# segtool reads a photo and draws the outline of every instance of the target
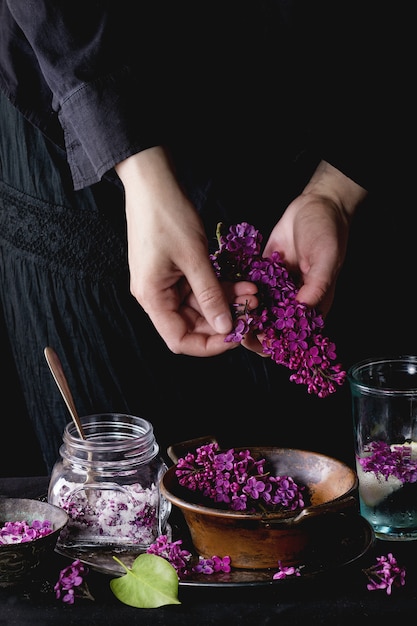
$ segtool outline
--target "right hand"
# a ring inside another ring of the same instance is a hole
[[[245,281],[224,285],[217,279],[209,258],[208,244],[203,224],[195,208],[178,185],[167,155],[162,147],[154,147],[134,155],[115,166],[124,186],[126,197],[126,209],[130,287],[132,293],[149,316],[159,334],[173,353],[195,356],[212,356],[237,347],[237,343],[224,341],[233,326],[230,304],[248,302],[250,309],[256,306],[256,285]]]

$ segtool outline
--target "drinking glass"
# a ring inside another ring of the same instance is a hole
[[[407,356],[372,358],[354,364],[348,371],[348,379],[351,391],[356,465],[359,482],[359,498],[361,514],[370,522],[377,538],[389,540],[417,540],[417,356]]]

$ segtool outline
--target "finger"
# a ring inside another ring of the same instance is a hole
[[[260,304],[257,295],[258,288],[255,284],[245,281],[241,281],[236,283],[228,282],[222,282],[221,284],[230,305],[239,304],[237,305],[245,306],[250,310],[254,309]],[[187,296],[183,299],[187,304],[202,313],[199,307],[199,304],[194,294],[184,290],[183,292]]]
[[[259,304],[259,301],[256,295],[243,295],[245,296],[235,297],[230,300],[230,305],[234,311],[234,317],[240,312],[244,312],[245,308],[250,311],[257,308]],[[192,292],[186,299],[185,303],[201,314],[197,300]]]
[[[316,308],[325,311],[329,311],[334,295],[336,278],[330,274],[327,264],[322,267],[316,265],[312,266],[309,272],[303,275],[303,283],[300,288],[297,295],[297,300],[307,305],[312,308]]]
[[[267,358],[270,356],[263,352],[262,343],[261,344],[262,339],[262,335],[256,335],[250,331],[242,341],[241,344],[244,348],[256,353],[263,357]]]
[[[173,311],[170,315],[161,316],[155,320],[155,326],[159,333],[166,342],[171,351],[177,354],[181,354],[200,357],[208,357],[218,355],[231,349],[238,347],[239,343],[225,341],[227,334],[219,334],[214,330],[204,317],[191,307],[181,307],[180,312]]]
[[[254,295],[258,292],[258,288],[256,284],[252,282],[242,280],[242,281],[233,282],[227,281],[222,282],[221,284],[227,295],[233,298],[233,296],[237,296]]]
[[[216,276],[212,267],[208,260],[207,265],[201,266],[188,273],[187,277],[192,291],[197,301],[197,305],[202,315],[208,322],[216,332],[223,335],[231,332],[233,326],[233,322],[229,304],[224,291],[220,282]]]

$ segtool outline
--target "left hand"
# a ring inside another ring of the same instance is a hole
[[[346,255],[350,225],[354,213],[367,194],[366,190],[347,177],[334,167],[322,160],[303,192],[291,202],[281,218],[273,229],[262,253],[264,257],[271,256],[273,251],[279,251],[298,288],[297,300],[317,310],[325,316],[330,309],[333,302],[337,279]],[[262,354],[261,335],[257,337],[253,334],[247,336],[242,343],[246,348]]]

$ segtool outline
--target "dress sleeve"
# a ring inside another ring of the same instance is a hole
[[[155,53],[155,42],[159,40],[161,25],[157,17],[158,0],[151,3],[132,3],[122,0],[117,2],[74,0],[70,2],[63,0],[9,0],[8,8],[20,30],[18,43],[21,59],[34,56],[30,63],[38,65],[44,82],[43,89],[49,88],[51,112],[57,115],[63,131],[65,147],[75,190],[97,182],[118,162],[134,153],[162,142],[161,106],[160,87],[163,82],[164,67]]]

